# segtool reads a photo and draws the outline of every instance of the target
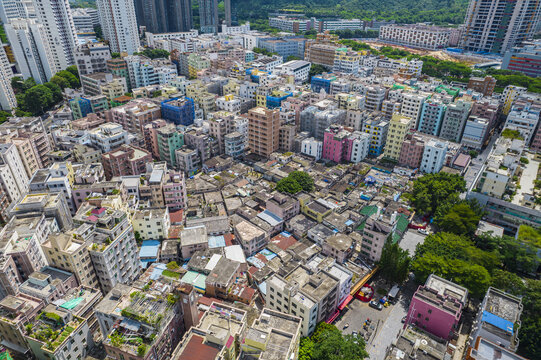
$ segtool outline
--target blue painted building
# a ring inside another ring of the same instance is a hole
[[[169,100],[163,101],[161,104],[161,108],[162,118],[168,120],[172,122],[176,125],[181,125],[188,126],[194,123],[195,114],[194,101],[190,98],[185,97],[183,98],[176,98]]]
[[[279,91],[275,91],[268,95],[266,97],[266,107],[269,109],[280,108],[281,106],[281,102],[292,95],[292,93],[290,92]]]
[[[331,83],[336,80],[336,77],[327,75],[326,76],[322,75],[316,75],[318,76],[313,76],[311,80],[311,90],[314,92],[319,93],[323,88],[328,95],[330,92],[331,87]]]
[[[295,56],[300,59],[304,59],[304,56],[306,40],[304,37],[294,36],[289,37],[281,37],[260,39],[259,43],[259,47],[265,49],[269,51],[277,54],[283,57],[283,61],[285,62],[288,56]]]

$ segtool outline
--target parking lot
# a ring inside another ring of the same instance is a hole
[[[409,255],[412,256],[415,254],[415,250],[418,243],[423,243],[426,236],[418,232],[417,230],[413,229],[408,229],[401,240],[399,245],[402,249],[407,250],[409,251]]]
[[[344,334],[351,334],[355,332],[360,336],[364,338],[366,343],[366,348],[370,355],[370,359],[379,360],[384,358],[387,348],[397,336],[403,326],[402,320],[407,314],[409,303],[415,289],[414,282],[409,282],[401,288],[396,304],[385,307],[380,311],[369,306],[370,305],[355,298],[349,305],[346,310],[335,324]],[[376,279],[370,283],[375,289],[389,289],[391,284],[386,284],[380,280]],[[383,296],[377,292],[374,298],[378,300]],[[364,325],[367,319],[371,320],[370,324],[365,327]],[[350,326],[345,328],[346,323]]]

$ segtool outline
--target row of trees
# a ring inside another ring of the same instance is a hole
[[[351,360],[349,359],[361,360],[367,358],[368,354],[365,349],[365,345],[364,340],[360,337],[355,337],[352,335],[344,335],[334,325],[321,322],[316,328],[312,336],[301,339],[299,350],[299,360]]]
[[[19,116],[38,116],[53,108],[56,104],[60,103],[63,99],[62,91],[66,88],[80,88],[80,82],[76,66],[71,66],[64,70],[59,72],[52,77],[50,81],[44,84],[37,84],[33,78],[29,78],[24,80],[20,77],[12,77],[11,84],[17,99]]]

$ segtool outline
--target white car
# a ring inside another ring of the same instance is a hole
[[[428,230],[424,229],[418,229],[418,232],[425,235],[429,235],[430,234]]]

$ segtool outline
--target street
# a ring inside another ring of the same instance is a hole
[[[382,326],[378,329],[375,337],[369,345],[367,346],[370,359],[377,360],[384,359],[388,348],[397,337],[404,325],[401,321],[402,318],[407,315],[409,299],[402,295],[400,301],[395,305],[393,305],[387,319]]]
[[[499,135],[494,134],[485,149],[483,149],[475,159],[473,159],[465,174],[464,173],[464,178],[466,182],[466,188],[469,192],[473,186],[475,181],[482,169],[487,158],[490,153],[495,142]]]

